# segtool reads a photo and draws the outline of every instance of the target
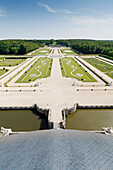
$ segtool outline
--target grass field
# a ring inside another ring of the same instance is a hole
[[[39,58],[26,72],[18,79],[16,83],[28,83],[32,81],[34,81],[39,78],[45,78],[49,76],[50,76],[51,72],[52,64],[53,59],[52,59],[45,57],[43,58]]]
[[[66,58],[59,59],[61,67],[62,73],[63,76],[77,79],[77,80],[85,82],[96,82],[96,81],[87,71],[72,58],[70,57],[64,57]]]
[[[9,70],[4,69],[0,69],[0,76],[1,76],[7,72]]]
[[[62,49],[61,52],[66,54],[69,55],[79,55],[71,49],[67,48],[68,49]],[[67,52],[66,53],[66,51],[67,51]],[[68,52],[69,51],[71,52]]]
[[[103,72],[110,77],[113,78],[113,65],[111,65],[103,61],[101,61],[95,58],[84,58],[85,62],[86,61],[98,69]]]
[[[47,49],[39,49],[39,51],[37,51],[31,55],[46,55],[46,54],[51,52],[51,50]],[[48,51],[46,52],[40,52],[42,51]]]
[[[1,60],[0,62],[0,66],[4,66],[9,67],[18,65],[26,60],[24,59],[4,59],[6,60]]]

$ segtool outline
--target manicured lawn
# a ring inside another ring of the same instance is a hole
[[[110,77],[113,78],[113,72],[112,74],[113,70],[113,65],[111,65],[103,61],[101,61],[95,58],[84,58],[85,62],[86,61],[98,69],[103,72]]]
[[[0,69],[0,76],[1,76],[7,72],[9,70],[4,69]]]
[[[61,67],[62,73],[63,76],[77,79],[77,80],[85,82],[96,82],[96,81],[87,71],[72,58],[70,57],[64,57],[66,58],[59,59]]]
[[[68,55],[79,55],[71,49],[67,49],[69,48],[65,49],[60,50],[62,51],[60,52],[65,53]]]
[[[106,73],[106,75],[107,75],[111,78],[113,79],[113,72],[111,73]]]
[[[39,49],[39,51],[37,51],[31,55],[46,55],[46,54],[51,52],[51,50],[47,49]]]
[[[46,57],[43,58],[39,58],[26,72],[18,79],[16,83],[28,83],[32,81],[34,81],[39,78],[45,78],[49,76],[50,76],[51,72],[52,62],[54,60]]]
[[[7,67],[19,65],[21,63],[25,61],[25,59],[6,59],[1,61],[0,62],[0,66],[6,66]]]

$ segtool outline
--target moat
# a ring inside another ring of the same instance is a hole
[[[0,113],[0,127],[11,128],[13,132],[14,131],[31,131],[47,129],[48,127],[48,125],[47,118],[43,117],[40,117],[37,113],[36,111],[26,110],[1,110]]]
[[[113,126],[113,109],[77,109],[77,111],[67,117],[66,122],[66,129],[82,130],[91,131],[99,131],[103,128],[101,127],[106,127]]]

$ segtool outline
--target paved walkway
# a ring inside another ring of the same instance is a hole
[[[15,67],[16,68],[12,71],[0,81],[0,82],[4,84],[14,76],[21,70],[29,64],[33,59],[33,58],[29,59],[28,59],[20,64],[19,66]]]
[[[23,88],[17,87],[10,87],[6,88],[4,87],[0,88],[0,106],[31,106],[35,104],[36,104],[41,108],[46,108],[50,109],[50,113],[49,120],[52,122],[56,123],[60,123],[62,120],[62,113],[61,111],[65,108],[69,108],[73,107],[75,103],[79,103],[81,105],[113,105],[113,92],[112,87],[103,87],[105,86],[99,87],[92,87],[98,89],[98,91],[90,91],[92,90],[88,87],[87,86],[84,92],[84,87],[80,87],[78,88],[82,90],[77,92],[78,86],[72,86],[72,84],[75,80],[62,77],[59,61],[59,58],[53,58],[53,65],[52,70],[51,77],[50,77],[46,79],[40,79],[40,85],[37,87],[21,87]],[[59,56],[58,55],[58,48],[54,49],[54,54],[51,55]],[[109,88],[110,91],[104,91],[105,88]],[[2,90],[6,90],[6,89],[10,91],[5,92]],[[100,92],[99,88],[103,89]],[[36,91],[33,90],[35,89]]]
[[[28,62],[25,63],[23,66],[23,68],[20,67],[18,70],[20,70],[21,72],[15,77],[7,84],[8,86],[21,86],[21,85],[25,85],[26,86],[26,83],[15,83],[25,73],[25,71],[27,71],[31,67],[31,65],[33,65],[38,60],[38,57],[33,57],[32,59],[28,60]],[[23,71],[21,71],[22,69],[25,68]],[[32,86],[32,83],[31,83]],[[27,65],[28,65],[28,66]],[[27,66],[27,67],[26,66]],[[25,67],[26,67],[26,68]],[[18,71],[19,72],[19,71]],[[28,83],[27,83],[28,84]],[[33,84],[34,84],[34,83]]]
[[[86,61],[81,58],[77,56],[78,59],[83,63],[90,68],[96,73],[104,79],[109,83],[111,83],[111,81],[113,85],[113,80],[113,79],[109,77],[105,74],[90,64],[86,62]]]
[[[72,57],[87,71],[92,77],[94,77],[97,82],[80,82],[82,83],[78,82],[78,85],[81,85],[86,86],[84,85],[88,86],[91,85],[89,86],[95,85],[96,86],[100,86],[101,85],[102,86],[106,84],[100,79],[92,72],[80,62],[76,59],[77,58],[80,60],[81,59],[77,57],[75,58],[76,57]],[[83,61],[83,63],[84,63],[84,62]]]

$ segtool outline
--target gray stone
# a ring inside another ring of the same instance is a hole
[[[5,137],[0,138],[0,156],[1,154],[0,163],[0,170],[55,170],[99,170],[99,169],[103,170],[109,169],[107,170],[113,169],[113,137],[95,133],[89,132],[69,130],[49,130],[45,131],[41,131],[33,132]]]

